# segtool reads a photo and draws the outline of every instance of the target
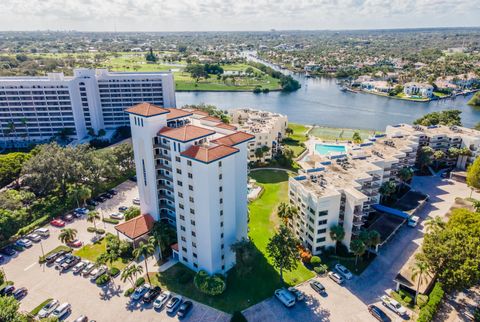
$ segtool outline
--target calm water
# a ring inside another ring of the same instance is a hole
[[[256,94],[249,92],[178,92],[176,95],[178,107],[186,104],[212,104],[224,109],[247,107],[277,112],[288,115],[289,121],[298,123],[350,128],[384,130],[387,124],[409,123],[427,113],[448,109],[460,109],[462,113],[462,119],[465,126],[470,127],[480,121],[480,109],[474,109],[466,104],[471,96],[466,97],[460,96],[454,99],[435,101],[427,103],[410,102],[380,97],[372,94],[341,92],[334,79],[318,78],[306,78],[299,74],[293,76],[302,83],[302,88],[295,92],[291,93],[272,92],[267,94]]]
[[[345,146],[341,145],[332,145],[320,144],[316,144],[315,147],[316,152],[321,155],[326,155],[330,153],[334,153],[336,154],[345,152]]]

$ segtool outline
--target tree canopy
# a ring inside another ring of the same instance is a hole
[[[429,126],[435,125],[458,126],[462,126],[461,119],[461,110],[445,110],[443,111],[429,113],[414,121],[413,123],[418,125]]]
[[[291,271],[295,269],[298,265],[298,261],[300,257],[297,248],[299,242],[294,236],[290,230],[285,226],[281,225],[277,233],[273,236],[270,239],[267,246],[267,252],[268,256],[272,259],[274,267],[280,271],[280,277],[283,282],[283,270]]]

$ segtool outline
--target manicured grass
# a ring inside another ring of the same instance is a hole
[[[30,311],[30,315],[35,316],[36,316],[43,307],[48,303],[54,299],[50,298],[48,299],[47,299],[41,303],[36,307],[32,310]]]
[[[56,253],[60,251],[68,251],[68,252],[72,250],[71,248],[65,245],[60,245],[45,254],[45,256],[40,256],[39,261],[39,263],[41,263],[45,262],[45,258],[49,256],[51,254]]]
[[[381,134],[382,132],[371,130],[352,129],[340,128],[320,127],[316,127],[310,131],[310,135],[317,137],[324,140],[338,140],[345,141],[352,140],[352,137],[355,132],[358,132],[362,138],[362,139],[366,139],[374,134]]]
[[[178,293],[215,308],[230,313],[242,310],[272,296],[275,289],[283,286],[278,272],[272,265],[266,254],[266,247],[270,237],[275,233],[275,228],[279,223],[275,210],[279,203],[288,199],[288,175],[285,171],[269,170],[260,170],[251,173],[251,177],[264,188],[263,195],[249,205],[250,215],[250,220],[249,224],[250,230],[249,234],[256,248],[251,262],[255,264],[250,273],[242,275],[234,268],[228,272],[227,281],[227,288],[224,293],[218,296],[208,296],[197,290],[193,283],[195,273],[181,264],[177,264],[165,272],[161,273],[151,273],[150,277],[153,284],[159,285],[172,291]],[[291,272],[284,272],[285,282],[289,285],[293,285],[314,277],[314,273],[308,270],[299,262],[297,269]]]
[[[293,134],[287,137],[283,140],[283,144],[291,149],[294,153],[294,157],[298,157],[306,148],[300,145],[307,140],[306,133],[308,129],[305,125],[293,123],[289,123],[288,127],[292,129],[293,130]]]
[[[106,238],[103,238],[102,240],[96,243],[84,245],[81,249],[74,251],[74,255],[79,256],[84,259],[88,260],[92,262],[95,262],[98,256],[106,251]],[[128,260],[119,259],[111,264],[107,262],[107,266],[111,267],[115,267],[121,270],[125,268],[128,264]]]

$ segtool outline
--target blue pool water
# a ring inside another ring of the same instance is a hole
[[[346,151],[345,146],[339,145],[332,145],[320,144],[316,144],[315,147],[316,152],[321,155],[326,155],[330,153],[343,153]]]

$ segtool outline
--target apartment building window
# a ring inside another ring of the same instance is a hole
[[[225,237],[224,236],[224,233],[221,233],[221,238]]]
[[[328,211],[320,211],[318,215],[318,216],[322,217],[320,216],[327,216],[328,215]]]
[[[221,167],[222,167],[222,161],[219,161],[218,166]]]
[[[320,228],[317,232],[317,234],[319,234],[326,233],[327,229],[325,228],[321,229]]]
[[[144,184],[146,187],[147,183],[146,171],[144,159],[142,159],[142,167],[144,179]]]
[[[223,216],[223,210],[220,210],[220,216]]]
[[[186,238],[183,236],[182,235],[181,240],[184,242],[186,242]]]
[[[219,188],[219,192],[222,192],[223,191],[223,187],[221,185]]]
[[[192,173],[188,173],[188,178],[193,179],[193,177]]]
[[[195,221],[193,220],[191,220],[191,225],[194,226],[195,226]]]
[[[184,255],[182,258],[184,262],[188,262],[188,260]]]
[[[193,203],[194,203],[194,198],[190,196],[189,199],[190,202]]]
[[[327,220],[320,220],[318,223],[318,225],[322,225],[327,224]]]
[[[311,217],[309,217],[309,221],[313,224],[314,223],[314,219]]]
[[[196,258],[197,258],[197,254],[195,253],[193,253],[193,257]]]
[[[187,249],[184,247],[182,247],[182,251],[185,253],[187,253]]]
[[[187,164],[188,166],[192,166],[192,162],[189,160],[188,159]]]
[[[222,178],[222,174],[219,174],[219,180],[223,179]]]
[[[183,198],[183,193],[179,192],[178,191],[178,196],[181,198]]]
[[[194,231],[192,231],[191,234],[193,237],[196,237],[196,232]]]
[[[189,190],[192,191],[193,191],[193,186],[191,185],[189,185]]]
[[[223,256],[222,254],[221,259],[224,260],[225,258],[224,254]]]
[[[221,269],[224,270],[225,270],[225,265],[222,265]]]
[[[179,202],[179,207],[180,209],[184,209],[184,205],[180,203]]]
[[[195,214],[195,210],[191,208],[190,207],[190,212],[191,214]]]
[[[318,243],[323,242],[327,239],[324,237],[320,237],[322,238],[317,238],[316,242]]]
[[[176,169],[177,174],[180,174],[181,176],[182,172],[181,169]]]
[[[181,215],[179,216],[181,220],[185,220],[185,219],[184,215]]]
[[[195,268],[198,268],[198,264],[196,263],[193,264]]]
[[[224,249],[224,244],[221,244],[221,249]]]
[[[180,157],[176,156],[175,159],[177,162],[181,162],[181,161]]]
[[[197,246],[195,242],[192,242],[192,247],[196,248]]]
[[[185,227],[184,226],[180,226],[180,227],[182,231],[186,231]]]
[[[223,198],[220,198],[219,203],[222,204],[223,204]]]
[[[177,184],[178,186],[182,186],[183,185],[181,181],[177,180]]]
[[[224,221],[220,222],[220,227],[223,227],[224,226],[224,222],[222,222]]]

